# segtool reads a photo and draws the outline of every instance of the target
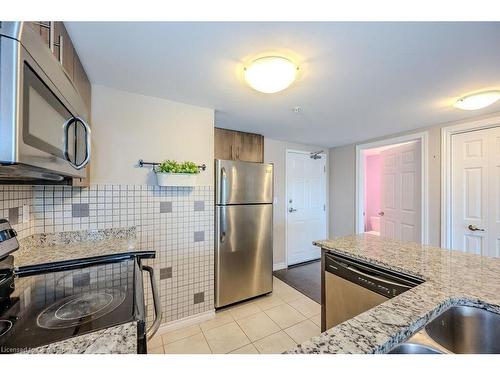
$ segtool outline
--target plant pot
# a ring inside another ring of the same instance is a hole
[[[197,178],[197,174],[179,173],[160,173],[156,172],[157,182],[159,186],[179,186],[181,187],[196,186]]]

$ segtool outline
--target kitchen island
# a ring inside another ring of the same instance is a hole
[[[316,241],[315,245],[322,248],[322,258],[328,253],[343,255],[423,279],[425,282],[365,312],[330,329],[289,351],[288,353],[301,353],[305,354],[322,353],[385,353],[398,344],[404,341],[447,308],[456,305],[464,305],[478,307],[500,313],[500,259],[486,257],[435,247],[384,239],[371,234],[361,234],[330,240]]]

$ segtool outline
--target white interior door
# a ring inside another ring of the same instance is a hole
[[[421,242],[421,205],[421,144],[419,140],[390,148],[381,152],[382,175],[381,182],[381,208],[380,233],[382,237],[405,241]]]
[[[467,252],[489,256],[500,256],[500,127],[452,135],[452,179],[451,194],[452,210],[451,215],[452,241],[451,248]]]
[[[286,170],[287,178],[287,264],[291,265],[320,258],[320,249],[312,245],[312,241],[326,238],[326,178],[326,159],[324,155],[319,159],[312,159],[308,153],[303,153],[287,151],[287,166]]]

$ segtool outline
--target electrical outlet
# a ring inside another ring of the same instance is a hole
[[[22,206],[23,222],[24,223],[28,223],[30,219],[30,214],[29,205],[26,205],[26,204]]]

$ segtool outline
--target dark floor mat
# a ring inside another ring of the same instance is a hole
[[[321,303],[321,264],[320,259],[316,261],[310,262],[303,264],[290,267],[286,269],[275,271],[273,272],[274,276],[304,294],[318,303]]]

